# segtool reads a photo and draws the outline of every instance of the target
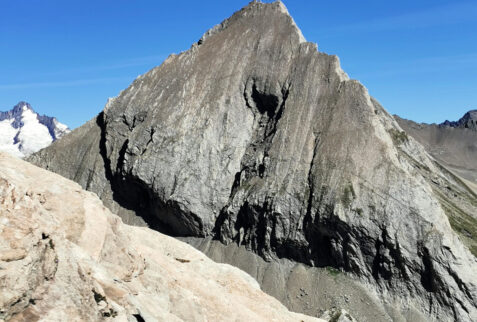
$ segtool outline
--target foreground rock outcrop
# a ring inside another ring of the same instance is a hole
[[[275,299],[262,292],[254,279],[238,269],[228,265],[214,263],[199,251],[184,243],[146,228],[134,227],[123,224],[120,218],[110,213],[95,195],[85,191],[77,184],[0,152],[0,320],[17,321],[92,321],[112,319],[118,321],[321,321],[299,314],[291,313]]]
[[[317,46],[306,41],[281,2],[266,4],[255,1],[208,32],[186,52],[171,56],[160,66],[137,78],[131,86],[109,101],[99,116],[56,143],[31,157],[30,161],[74,180],[100,196],[107,206],[130,223],[149,226],[175,236],[211,237],[225,244],[235,243],[243,246],[270,262],[286,259],[312,266],[329,267],[346,272],[378,294],[384,303],[399,303],[403,318],[411,308],[419,310],[425,319],[468,321],[477,319],[477,262],[473,254],[475,237],[466,233],[462,226],[464,222],[473,222],[477,213],[477,199],[466,186],[435,162],[415,140],[410,138],[358,81],[352,80],[341,70],[338,58],[317,51]],[[461,226],[450,226],[450,218],[459,218]],[[369,316],[368,321],[383,319]]]

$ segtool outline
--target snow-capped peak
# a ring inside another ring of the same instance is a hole
[[[0,112],[0,151],[5,151],[10,153],[19,157],[27,156],[49,145],[56,140],[70,131],[67,126],[57,121],[56,118],[38,114],[33,109],[29,103],[21,101],[12,110],[5,112]]]

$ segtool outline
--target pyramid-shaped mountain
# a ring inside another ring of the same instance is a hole
[[[211,237],[224,243],[241,245],[270,262],[286,259],[311,266],[330,267],[348,274],[381,296],[386,315],[415,321],[432,319],[468,321],[477,318],[477,218],[477,198],[454,176],[430,157],[419,143],[410,138],[358,81],[349,79],[340,67],[338,58],[318,51],[316,44],[306,42],[282,2],[264,3],[254,1],[208,32],[187,51],[169,57],[159,66],[139,77],[125,90],[109,101],[99,116],[29,159],[35,163],[76,181],[85,188],[98,194],[105,204],[129,223],[149,226],[175,236]],[[384,320],[370,315],[365,320]]]

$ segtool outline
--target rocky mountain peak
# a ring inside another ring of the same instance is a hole
[[[447,120],[440,125],[444,126],[453,127],[463,128],[467,128],[472,130],[477,131],[477,110],[471,110],[464,114],[464,116],[457,121],[449,121]]]
[[[17,156],[22,157],[37,151],[47,146],[70,131],[68,127],[62,123],[58,122],[56,118],[37,114],[30,104],[23,101],[21,101],[10,110],[5,112],[0,112],[0,136],[3,136],[0,140],[0,150],[5,151]]]
[[[2,121],[6,119],[13,119],[12,123],[11,123],[14,128],[18,128],[22,126],[22,121],[21,121],[23,113],[26,111],[30,111],[34,112],[33,109],[29,103],[22,101],[21,101],[12,108],[14,109],[4,112],[0,112],[0,121]]]
[[[263,20],[264,22],[268,22],[268,27],[275,28],[278,24],[269,23],[278,20],[285,19],[292,28],[292,32],[287,35],[283,32],[281,36],[296,38],[300,43],[306,41],[300,29],[298,28],[283,2],[279,0],[272,3],[264,3],[260,1],[252,1],[246,6],[221,23],[208,30],[201,38],[198,42],[199,46],[207,39],[213,35],[218,33],[224,30],[231,24],[237,23],[247,25],[251,28],[256,29],[253,31],[267,35],[261,31],[263,30],[256,30],[257,24],[255,23],[250,23],[250,19],[259,20]]]
[[[475,130],[477,130],[477,110],[472,110],[468,112],[458,121],[458,122],[464,126],[462,127],[469,128]]]
[[[474,224],[477,211],[475,197],[454,177],[431,159],[422,146],[406,134],[398,124],[358,81],[349,79],[341,69],[338,58],[318,51],[316,45],[305,41],[281,2],[253,2],[209,31],[187,51],[170,57],[160,66],[139,77],[115,98],[108,101],[102,113],[63,139],[34,155],[29,160],[78,182],[85,188],[97,193],[106,205],[129,223],[148,226],[175,236],[215,238],[225,244],[235,244],[257,254],[269,262],[282,263],[281,259],[312,266],[347,272],[382,296],[385,303],[394,303],[398,317],[411,316],[415,321],[448,320],[461,315],[463,321],[477,318],[477,294],[475,257],[477,238],[454,222]],[[361,320],[375,321],[377,317],[366,314]]]
[[[14,114],[21,114],[21,112],[28,109],[29,110],[33,110],[33,109],[29,103],[24,101],[20,101],[19,103],[14,106],[13,111]]]

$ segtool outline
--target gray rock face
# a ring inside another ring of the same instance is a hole
[[[472,110],[468,112],[467,112],[462,118],[457,121],[455,121],[451,122],[447,120],[443,123],[442,122],[441,126],[445,126],[463,128],[471,129],[472,130],[477,131],[477,110]]]
[[[477,198],[453,176],[433,161],[419,144],[405,134],[393,118],[373,99],[359,82],[349,79],[341,69],[337,57],[318,52],[315,44],[306,42],[281,2],[266,4],[253,2],[206,34],[186,52],[171,56],[160,66],[139,77],[117,97],[109,101],[100,116],[32,157],[30,161],[75,180],[84,187],[97,193],[108,206],[131,222],[142,223],[176,236],[214,237],[224,243],[239,243],[268,261],[285,258],[313,266],[330,266],[347,272],[380,294],[384,302],[398,300],[403,311],[416,306],[429,318],[464,321],[477,320],[477,262],[471,251],[473,234],[465,245],[447,219],[459,211],[459,218],[472,221],[477,213]]]

